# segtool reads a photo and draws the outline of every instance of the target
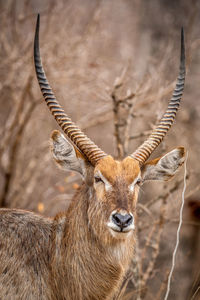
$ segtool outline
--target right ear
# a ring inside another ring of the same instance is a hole
[[[183,164],[185,160],[185,151],[184,147],[178,147],[163,156],[147,162],[144,165],[141,170],[143,181],[150,180],[162,180],[166,181],[173,177]]]
[[[54,159],[59,166],[60,167],[65,170],[70,170],[75,171],[79,173],[84,177],[88,176],[87,175],[87,171],[88,169],[91,165],[88,161],[77,148],[76,148],[67,140],[63,134],[56,130],[55,129],[52,133],[51,138],[51,148],[53,156]]]

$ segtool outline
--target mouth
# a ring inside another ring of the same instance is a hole
[[[126,234],[134,230],[135,227],[134,224],[132,224],[125,228],[122,228],[116,225],[111,222],[108,222],[107,225],[109,227],[110,231],[115,233],[122,234]]]

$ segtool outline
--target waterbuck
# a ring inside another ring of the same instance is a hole
[[[185,73],[185,61],[183,29],[181,36],[181,49],[180,70],[175,89],[166,111],[158,124],[149,137],[137,150],[121,161],[115,160],[112,156],[108,155],[93,143],[71,120],[65,113],[56,99],[45,76],[40,57],[39,46],[39,17],[38,15],[34,45],[34,59],[37,78],[46,103],[56,120],[68,138],[58,131],[54,131],[51,138],[52,152],[55,160],[62,168],[79,172],[83,178],[83,182],[72,201],[68,210],[57,215],[53,218],[47,218],[27,211],[11,209],[0,209],[0,300],[7,300],[51,300],[103,300],[114,299],[124,278],[134,254],[136,205],[140,186],[147,180],[167,180],[172,177],[183,163],[185,158],[185,152],[183,147],[176,148],[162,157],[146,162],[151,154],[161,142],[171,126],[178,110],[184,87]]]

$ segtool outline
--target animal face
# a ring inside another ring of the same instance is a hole
[[[115,160],[110,156],[108,156],[99,161],[94,170],[94,175],[93,184],[96,195],[96,202],[98,202],[98,206],[103,207],[102,212],[102,218],[112,236],[117,237],[115,238],[124,236],[134,230],[135,226],[135,211],[139,188],[139,185],[141,181],[141,174],[139,164],[138,162],[130,157],[125,158],[124,160],[120,162]]]
[[[58,165],[65,169],[77,171],[81,174],[89,192],[87,200],[88,202],[88,221],[90,226],[95,233],[95,235],[103,240],[108,241],[112,238],[117,239],[124,239],[129,236],[134,232],[135,224],[135,211],[138,195],[140,185],[146,181],[151,180],[168,180],[173,177],[185,160],[185,152],[183,147],[179,147],[173,150],[161,157],[147,162],[140,166],[139,162],[130,156],[121,161],[116,161],[110,156],[106,156],[99,160],[95,167],[63,136],[60,132],[54,131],[52,135],[52,150],[53,156]]]

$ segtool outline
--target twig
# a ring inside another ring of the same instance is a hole
[[[115,296],[113,300],[121,300],[126,290],[128,283],[133,275],[131,271],[129,271],[124,280],[119,292],[116,297]]]
[[[192,196],[192,195],[200,190],[200,184],[198,185],[192,190],[187,193],[185,198],[187,199]]]
[[[165,289],[166,289],[169,273],[170,272],[166,272],[165,277],[165,278],[162,282],[160,288],[155,297],[155,300],[161,300],[161,296]]]
[[[127,95],[122,98],[117,97],[117,92],[119,89],[123,84],[122,79],[125,73],[124,70],[120,78],[121,79],[116,80],[114,86],[111,96],[113,103],[114,125],[114,135],[116,140],[117,150],[117,158],[121,159],[125,156],[126,156],[128,151],[129,139],[130,133],[129,133],[131,125],[133,112],[133,100],[135,96],[135,93],[127,93]],[[126,113],[120,111],[125,108],[125,105],[127,107],[126,112]]]
[[[152,131],[153,130],[146,130],[148,131],[144,131],[142,132],[129,137],[130,140],[135,139],[142,137],[144,137],[149,136]]]
[[[13,134],[14,129],[16,129],[19,123],[19,120],[21,115],[23,111],[24,105],[26,99],[26,95],[29,93],[32,83],[33,78],[32,74],[30,75],[29,75],[25,88],[24,88],[20,98],[19,103],[14,114],[12,113],[9,117],[7,121],[4,129],[3,129],[1,134],[4,133],[4,135],[1,139],[0,156],[1,157],[3,153],[8,146],[8,144],[10,141],[11,137]]]
[[[18,121],[17,127],[15,133],[14,141],[9,155],[9,160],[7,168],[5,172],[5,181],[2,195],[1,197],[0,206],[3,207],[6,205],[7,198],[10,188],[12,178],[14,174],[14,171],[16,166],[18,149],[19,149],[22,136],[24,130],[27,125],[31,115],[37,103],[36,101],[32,101],[29,106],[27,110],[24,113],[24,115],[22,119]],[[26,88],[26,93],[28,93],[32,95],[30,92],[30,88],[29,84],[27,90]]]
[[[153,219],[153,216],[151,211],[144,205],[140,203],[138,203],[138,208],[140,208],[142,210]]]
[[[147,203],[146,204],[145,206],[148,208],[157,202],[161,200],[165,200],[174,192],[178,189],[182,182],[181,178],[180,180],[177,180],[172,187],[173,188],[169,188],[171,189],[165,193],[162,194],[151,200]]]
[[[169,275],[168,280],[167,289],[164,300],[167,300],[170,291],[171,285],[171,280],[173,272],[175,267],[175,263],[176,255],[178,249],[180,237],[180,232],[182,224],[183,218],[183,212],[184,204],[185,200],[184,199],[186,187],[186,179],[187,171],[186,166],[188,155],[188,151],[187,154],[184,167],[184,185],[182,193],[182,200],[180,210],[179,218],[179,223],[177,231],[176,245],[175,246],[172,259],[172,266]]]
[[[192,300],[194,300],[200,290],[200,286],[198,286],[196,290],[191,299]]]
[[[167,203],[164,199],[163,201],[160,210],[159,227],[156,236],[155,241],[153,247],[153,251],[152,255],[145,272],[142,277],[141,288],[145,287],[147,285],[147,281],[148,281],[151,275],[155,265],[156,260],[158,256],[160,247],[160,243],[161,235],[163,231],[165,220],[166,209]],[[144,289],[142,295],[143,299],[145,295],[147,290],[147,289]],[[149,243],[150,243],[152,239],[150,238],[148,242]],[[148,245],[146,242],[146,246]]]

